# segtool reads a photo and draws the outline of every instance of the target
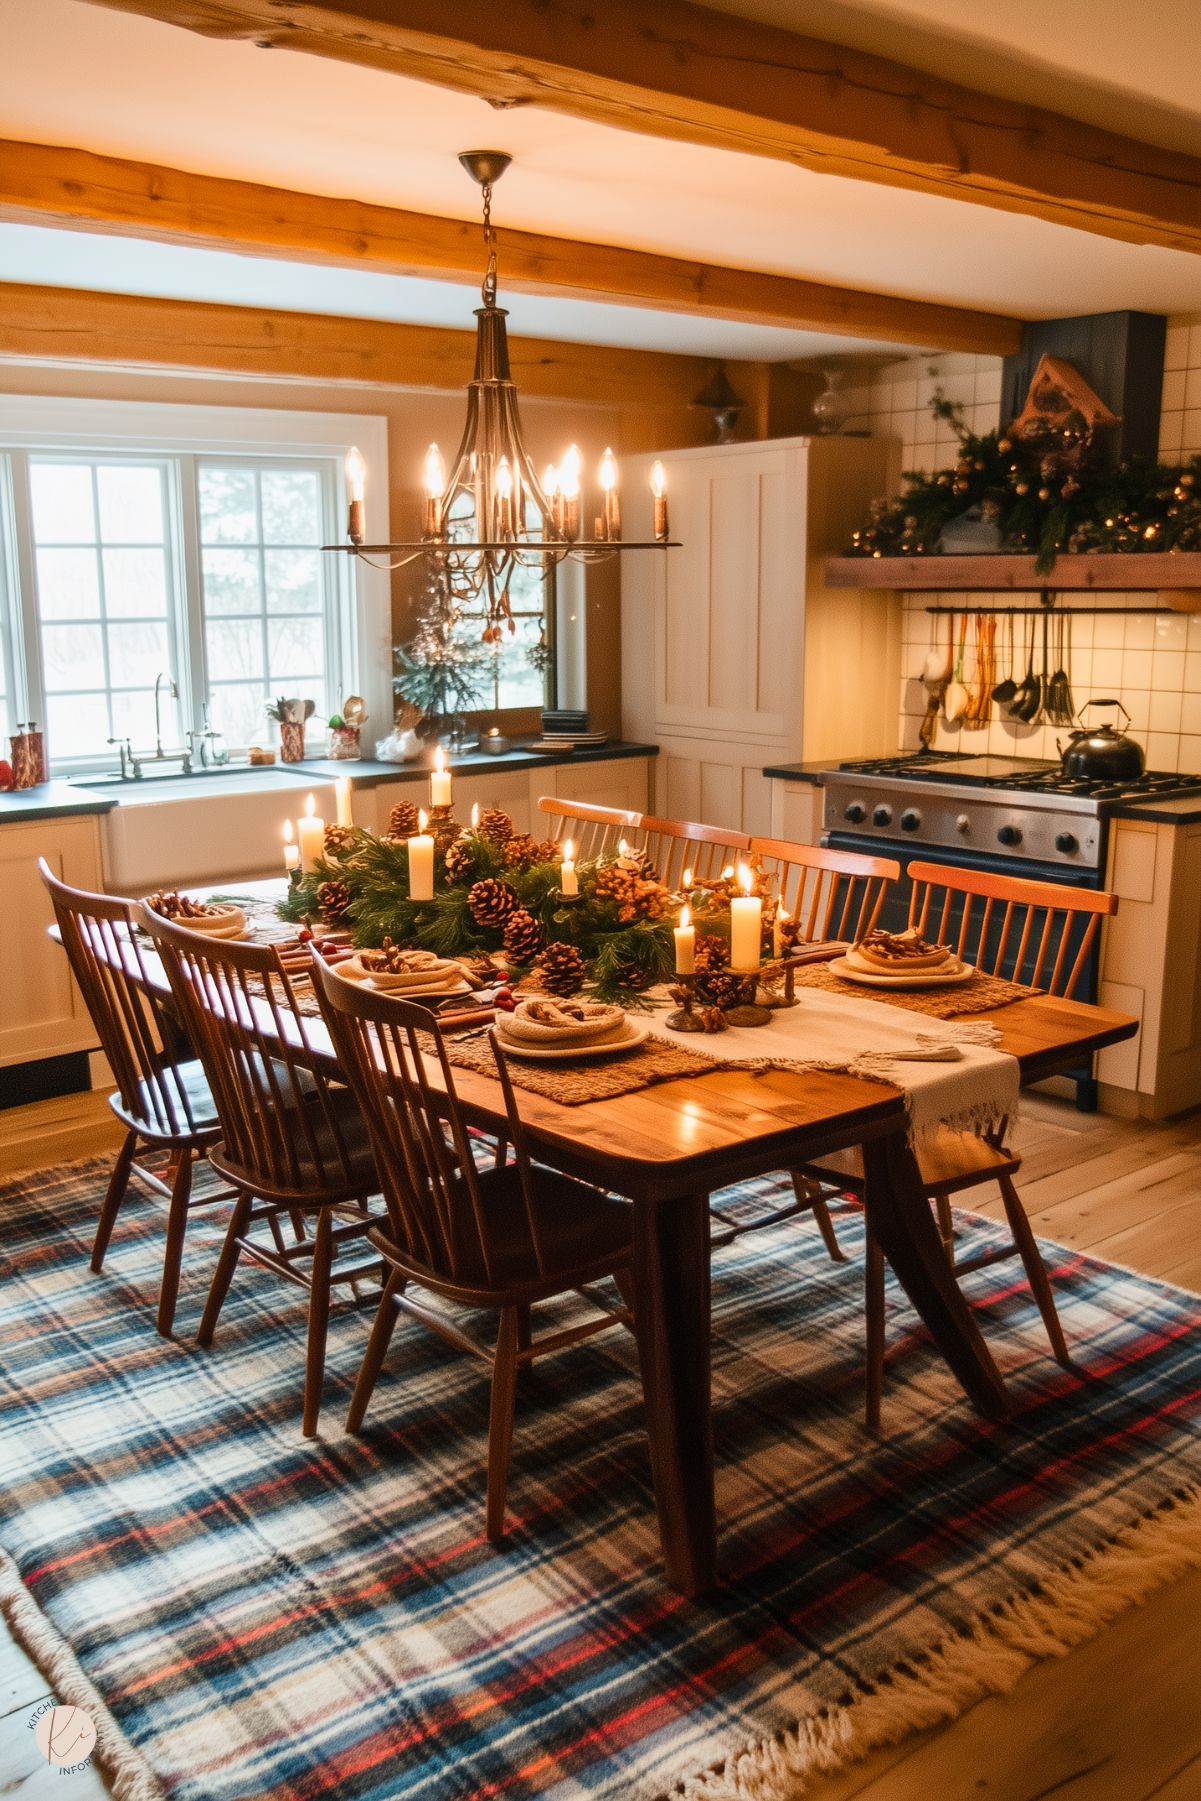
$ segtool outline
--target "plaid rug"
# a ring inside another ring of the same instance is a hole
[[[482,1536],[487,1387],[481,1368],[402,1318],[360,1441],[340,1427],[369,1319],[349,1308],[333,1320],[321,1439],[300,1436],[305,1298],[252,1266],[239,1269],[211,1352],[156,1338],[152,1315],[163,1241],[159,1204],[137,1196],[127,1206],[101,1277],[88,1273],[87,1253],[107,1169],[94,1162],[0,1191],[0,1468],[0,1545],[167,1794],[192,1801],[317,1801],[321,1797],[651,1801],[683,1784],[689,1794],[782,1797],[800,1792],[802,1772],[958,1712],[1047,1650],[1062,1649],[1201,1554],[1189,1533],[1201,1464],[1201,1299],[1066,1251],[1050,1251],[1063,1324],[1080,1364],[1071,1374],[1054,1365],[1016,1264],[973,1276],[969,1292],[1021,1411],[1005,1429],[977,1420],[891,1283],[884,1440],[862,1430],[862,1226],[851,1210],[836,1220],[850,1263],[832,1265],[807,1222],[743,1240],[715,1260],[714,1388],[722,1589],[703,1600],[684,1600],[662,1582],[633,1343],[620,1331],[535,1365],[520,1377],[508,1539],[495,1549]],[[192,1223],[177,1324],[186,1335],[197,1322],[222,1222],[202,1212]],[[758,1205],[773,1191],[766,1180],[740,1192]]]

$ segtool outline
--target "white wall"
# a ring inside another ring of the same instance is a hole
[[[1120,698],[1131,714],[1131,730],[1145,748],[1149,768],[1201,773],[1201,616],[1141,611],[1127,617],[1090,615],[1088,596],[1062,596],[1073,612],[1071,673],[1078,706],[1091,695]],[[899,439],[902,468],[934,470],[953,462],[957,443],[953,430],[928,410],[935,387],[962,404],[968,426],[982,433],[996,426],[1001,382],[1000,358],[956,354],[912,357],[884,367],[850,397],[873,433]],[[1200,313],[1168,320],[1159,454],[1171,463],[1201,453],[1201,317]],[[899,742],[914,748],[927,694],[917,677],[931,642],[932,620],[924,609],[933,602],[967,607],[1007,603],[1009,595],[905,594]],[[1056,727],[1028,727],[997,719],[983,732],[939,724],[934,747],[1055,758]],[[1101,605],[1146,607],[1146,594],[1120,592],[1098,597]]]

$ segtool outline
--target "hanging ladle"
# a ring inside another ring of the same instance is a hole
[[[1033,675],[1033,664],[1035,629],[1034,620],[1032,615],[1028,622],[1027,645],[1028,656],[1026,673],[1007,709],[1011,717],[1028,724],[1033,717],[1038,705],[1039,685]]]
[[[1001,706],[1008,706],[1018,691],[1014,674],[1015,658],[1015,629],[1014,614],[1011,610],[1008,617],[1008,676],[992,689],[992,699]]]

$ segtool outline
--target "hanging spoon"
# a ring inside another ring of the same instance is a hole
[[[1015,627],[1014,614],[1011,609],[1008,615],[1008,675],[992,689],[992,699],[1000,705],[1007,706],[1017,693],[1017,685],[1014,672],[1015,660]]]
[[[1029,616],[1027,623],[1027,667],[1025,675],[1007,709],[1010,716],[1022,722],[1030,722],[1037,704],[1038,686],[1033,675],[1034,638],[1035,630],[1033,616]]]
[[[948,723],[955,723],[962,719],[969,702],[969,693],[963,681],[963,669],[968,620],[967,611],[962,614],[958,652],[953,673],[945,692],[943,712]]]

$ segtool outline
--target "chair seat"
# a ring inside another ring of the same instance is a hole
[[[996,1146],[978,1134],[954,1132],[941,1127],[937,1132],[922,1139],[915,1149],[922,1183],[929,1194],[950,1193],[1016,1173],[1020,1167],[1020,1157],[1003,1146]],[[843,1183],[850,1189],[862,1189],[864,1180],[862,1148],[853,1145],[844,1150],[828,1153],[804,1166],[806,1170],[828,1180]]]
[[[348,1172],[344,1181],[340,1157],[332,1130],[311,1095],[299,1103],[312,1106],[314,1114],[312,1131],[321,1163],[315,1159],[308,1143],[308,1135],[297,1132],[295,1142],[299,1179],[297,1190],[284,1193],[264,1177],[262,1172],[242,1166],[229,1156],[223,1143],[217,1143],[208,1155],[213,1166],[229,1180],[267,1200],[286,1198],[288,1203],[303,1208],[307,1201],[322,1206],[344,1193],[363,1194],[377,1192],[379,1186],[367,1131],[353,1094],[348,1090],[331,1090],[326,1096],[347,1154]]]
[[[190,1060],[165,1067],[159,1084],[143,1079],[137,1083],[138,1100],[135,1109],[127,1109],[119,1093],[110,1096],[110,1107],[121,1121],[147,1139],[187,1139],[218,1135],[217,1111],[200,1061]]]
[[[453,1282],[440,1271],[428,1269],[431,1286],[485,1297],[491,1290],[527,1288],[530,1297],[559,1292],[627,1261],[632,1248],[632,1213],[629,1204],[540,1165],[531,1166],[534,1221],[543,1260],[540,1268],[522,1195],[518,1166],[514,1164],[478,1173],[481,1202],[489,1217],[491,1244],[491,1271],[485,1265],[474,1227],[469,1197],[463,1189],[458,1217],[462,1225],[459,1265]],[[370,1235],[382,1252],[417,1280],[423,1279],[421,1262],[390,1243],[382,1231]]]

